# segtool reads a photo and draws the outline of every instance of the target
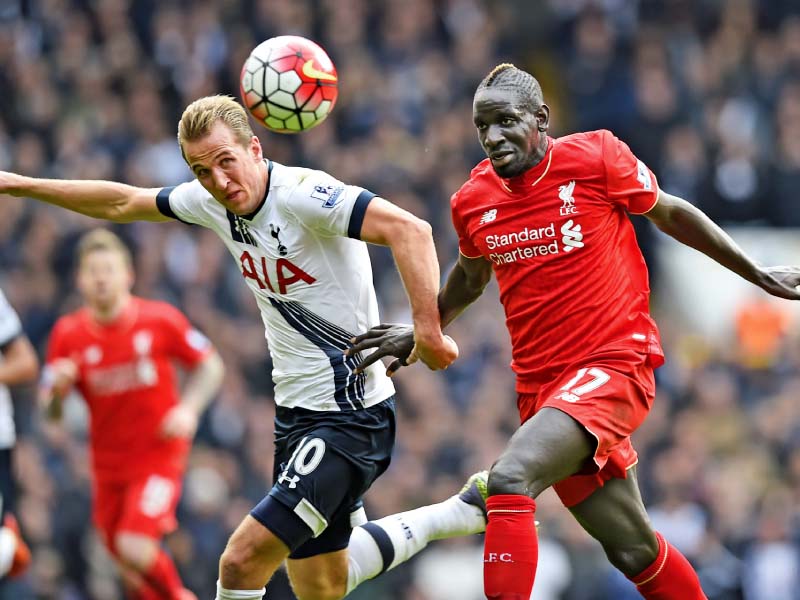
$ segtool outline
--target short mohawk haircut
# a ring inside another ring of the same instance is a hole
[[[489,88],[494,88],[511,89],[515,90],[526,100],[530,103],[531,107],[539,107],[543,102],[543,96],[540,84],[531,74],[518,68],[513,63],[501,63],[494,67],[490,73],[482,80],[478,87],[477,91]]]

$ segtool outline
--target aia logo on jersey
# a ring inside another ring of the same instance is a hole
[[[491,222],[495,220],[497,216],[497,209],[491,209],[482,214],[479,225],[483,225]]]
[[[563,203],[559,211],[561,216],[566,216],[576,214],[577,210],[575,206],[575,201],[573,196],[576,183],[574,180],[565,185],[559,186],[559,191],[558,195]]]
[[[285,258],[278,258],[274,263],[275,280],[280,294],[285,295],[289,286],[301,281],[310,286],[317,280],[301,268]],[[260,290],[269,289],[271,293],[276,293],[268,269],[266,257],[260,256],[260,274],[257,266],[256,259],[246,250],[240,257],[242,274],[245,279],[250,279],[256,283]]]

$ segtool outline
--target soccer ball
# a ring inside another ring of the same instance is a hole
[[[300,36],[279,36],[267,40],[256,47],[245,62],[240,76],[240,89],[243,102],[253,116],[270,130],[281,133],[295,133],[314,127],[323,121],[332,110],[338,95],[338,76],[335,66],[324,50],[314,42]]]

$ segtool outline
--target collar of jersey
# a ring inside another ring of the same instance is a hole
[[[554,142],[553,138],[548,136],[548,147],[542,160],[527,171],[518,176],[507,179],[501,179],[502,186],[509,192],[520,191],[537,185],[542,180],[549,170],[553,154]]]
[[[271,176],[273,168],[273,162],[270,160],[265,158],[264,160],[267,165],[268,171],[268,176],[267,183],[265,190],[264,196],[258,206],[250,213],[246,215],[242,215],[240,218],[251,221],[257,216],[259,212],[265,204],[270,191],[271,181]]]
[[[85,314],[88,321],[89,327],[97,331],[103,331],[127,329],[135,322],[139,312],[139,306],[136,297],[131,295],[128,302],[119,313],[112,321],[104,322],[97,321],[92,314],[90,309],[87,306]]]

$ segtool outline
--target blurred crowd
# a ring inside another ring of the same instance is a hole
[[[602,127],[614,130],[658,176],[661,187],[693,202],[722,224],[800,227],[800,11],[794,0],[115,0],[4,0],[0,7],[0,167],[35,176],[119,180],[146,187],[172,185],[191,177],[175,142],[181,108],[199,96],[220,92],[238,95],[238,74],[250,49],[276,34],[305,34],[325,46],[340,74],[340,99],[327,123],[296,137],[259,131],[267,156],[279,162],[315,167],[374,191],[433,223],[443,269],[454,261],[458,248],[449,220],[448,199],[482,156],[471,121],[471,97],[476,85],[496,63],[510,60],[538,76],[553,114],[552,135]],[[797,600],[800,596],[800,351],[797,324],[783,316],[781,304],[744,305],[724,344],[698,338],[670,314],[665,290],[653,288],[669,362],[658,373],[659,391],[653,412],[636,437],[641,488],[657,527],[695,563],[710,600]],[[138,295],[174,302],[216,343],[228,367],[223,391],[202,420],[187,474],[179,516],[182,527],[167,541],[185,580],[202,598],[212,598],[219,555],[231,530],[271,486],[273,405],[268,354],[256,305],[224,247],[211,231],[176,223],[115,226],[135,252]],[[463,355],[446,373],[430,373],[418,366],[398,373],[399,438],[393,465],[367,496],[368,515],[376,517],[445,498],[457,491],[467,474],[490,465],[518,424],[508,340],[495,290],[491,289],[451,331]],[[90,483],[85,445],[86,417],[80,401],[70,403],[63,426],[47,424],[36,412],[31,389],[16,393],[20,439],[16,454],[20,490],[19,517],[35,558],[27,577],[0,590],[0,599],[112,600],[121,597],[113,572],[88,523]],[[0,203],[0,282],[41,353],[55,318],[78,305],[71,272],[75,240],[97,221],[24,200],[4,197]],[[539,600],[624,600],[638,597],[549,492],[541,498],[542,556],[535,596]],[[481,598],[480,538],[435,544],[413,561],[356,591],[356,600],[468,600]],[[373,251],[375,278],[384,321],[408,320],[405,296],[387,251]],[[659,240],[646,225],[635,223],[653,274],[658,273]],[[268,600],[291,599],[285,578],[279,574],[269,587]]]

